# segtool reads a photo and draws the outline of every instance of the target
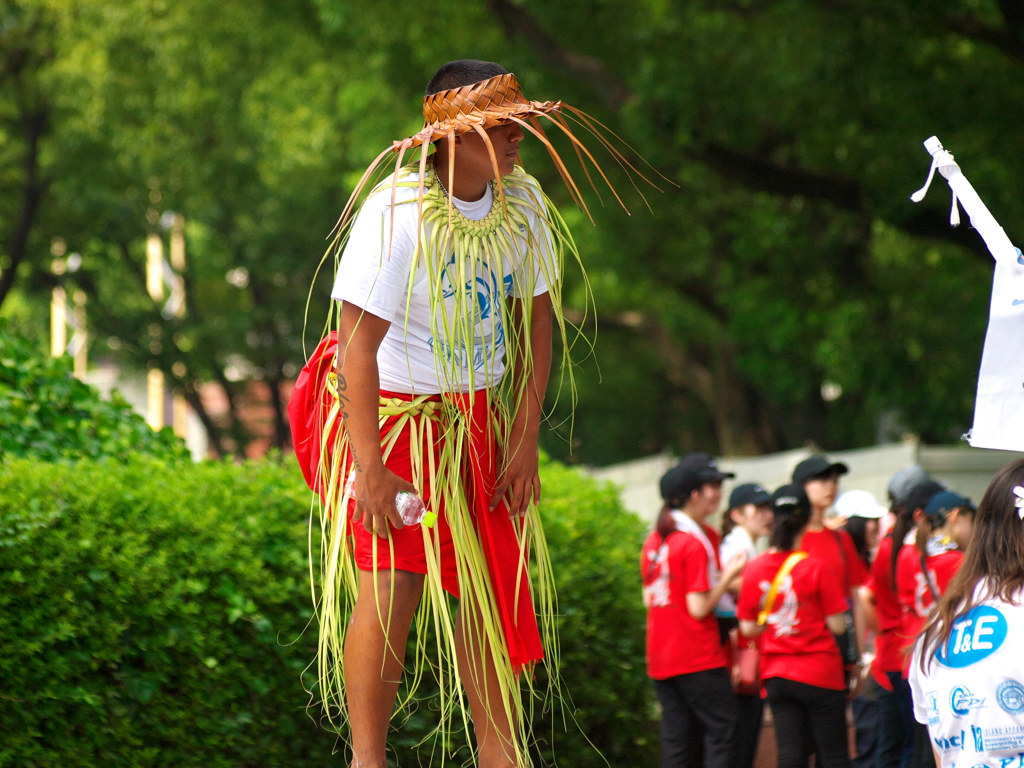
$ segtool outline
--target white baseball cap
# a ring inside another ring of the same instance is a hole
[[[880,518],[888,512],[887,508],[878,502],[874,495],[869,492],[861,490],[850,490],[840,495],[834,506],[834,512],[836,516],[845,518],[856,517],[875,519]]]

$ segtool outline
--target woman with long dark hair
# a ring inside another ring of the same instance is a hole
[[[971,535],[974,507],[968,499],[950,491],[944,491],[934,495],[917,517],[916,542],[901,549],[897,570],[897,595],[902,611],[902,629],[905,671],[909,673],[909,649],[920,634],[935,605],[960,567],[963,557],[962,549],[966,547]],[[913,726],[913,758],[910,768],[934,768],[932,748],[926,727],[914,721]]]
[[[915,545],[902,548],[899,556],[897,576],[898,598],[904,609],[904,637],[916,639],[924,628],[932,607],[938,601],[961,566],[963,553],[971,538],[974,508],[969,499],[950,491],[943,491],[932,498],[925,507],[918,523]]]
[[[769,550],[746,566],[737,611],[741,633],[748,637],[762,634],[763,676],[775,724],[779,768],[806,768],[812,749],[818,756],[818,768],[848,768],[846,717],[846,685],[842,659],[834,635],[845,631],[846,599],[842,582],[832,576],[829,565],[801,550],[802,539],[811,517],[811,504],[801,485],[790,485],[778,489],[772,496],[774,523]]]
[[[1024,749],[1024,601],[1024,460],[1017,460],[1000,471],[989,486],[974,516],[972,536],[959,569],[948,585],[917,644],[909,673],[916,719],[928,727],[937,762],[944,768],[955,765],[1018,766]]]
[[[899,557],[904,548],[913,546],[916,541],[915,516],[919,518],[931,497],[944,490],[943,486],[929,478],[921,471],[915,478],[925,478],[907,490],[902,488],[898,495],[890,488],[896,520],[892,530],[881,542],[872,565],[872,576],[869,586],[872,593],[877,620],[876,653],[869,672],[881,689],[878,694],[879,708],[877,743],[875,765],[879,768],[896,768],[910,765],[914,754],[914,720],[909,686],[904,676],[906,641],[903,635],[903,612],[897,595],[896,574]]]

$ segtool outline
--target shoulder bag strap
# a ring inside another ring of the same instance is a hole
[[[808,557],[808,552],[798,551],[790,554],[777,573],[766,596],[764,605],[758,616],[757,623],[762,626],[766,624],[783,581],[790,573],[796,564]]]
[[[672,535],[679,531],[673,530],[666,536],[662,537],[660,542],[654,553],[655,557],[648,563],[647,579],[653,578],[654,572],[658,565],[658,553]]]
[[[843,563],[844,571],[845,573],[847,566],[847,554],[845,550],[844,542],[842,537],[838,531],[830,529],[837,542]]]
[[[937,604],[941,599],[941,595],[932,580],[927,567],[927,559],[926,554],[920,554],[920,567],[926,583],[935,604]]]

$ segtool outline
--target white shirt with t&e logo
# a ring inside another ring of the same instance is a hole
[[[928,726],[933,748],[941,756],[943,768],[1024,768],[1024,606],[988,597],[955,621],[949,638],[928,661],[924,672],[920,667],[921,644],[917,644],[909,674],[916,720]]]

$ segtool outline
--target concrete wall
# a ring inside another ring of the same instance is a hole
[[[830,459],[847,464],[851,472],[841,478],[840,491],[858,489],[869,491],[883,504],[888,504],[887,484],[893,473],[917,462],[935,478],[970,498],[977,504],[994,474],[1005,465],[1024,456],[1020,453],[956,446],[924,446],[913,439],[904,442],[854,450],[829,453]],[[590,471],[593,477],[617,484],[624,506],[652,524],[662,505],[657,481],[678,459],[665,453]],[[722,499],[727,499],[733,484],[759,482],[771,490],[789,481],[794,466],[813,453],[808,448],[753,457],[720,457],[721,468],[737,474],[735,481],[726,481]]]

